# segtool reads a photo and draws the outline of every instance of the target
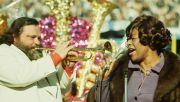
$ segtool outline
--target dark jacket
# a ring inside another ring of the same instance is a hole
[[[176,55],[173,53],[169,51],[164,51],[165,63],[159,75],[159,78],[157,87],[155,91],[154,100],[154,102],[180,102],[180,58]],[[129,70],[128,69],[128,65],[129,59],[126,54],[126,56],[121,57],[118,62],[117,67],[115,67],[110,75],[110,94],[111,92],[110,99],[111,101],[109,102],[123,102],[123,98],[124,88],[124,80],[123,75],[124,77],[124,71],[128,71],[128,77],[130,77],[133,71]],[[94,101],[95,93],[95,87],[92,87],[88,94],[87,101],[88,102],[96,102]]]

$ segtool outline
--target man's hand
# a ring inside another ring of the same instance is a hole
[[[63,60],[65,58],[69,50],[73,48],[73,45],[70,45],[70,41],[61,41],[59,42],[58,42],[56,47],[55,52],[59,54]]]

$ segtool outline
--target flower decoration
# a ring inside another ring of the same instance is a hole
[[[76,47],[80,48],[84,48],[87,47],[88,43],[88,39],[91,28],[91,26],[89,22],[87,20],[79,19],[76,17],[71,17],[70,20],[71,21],[70,24],[70,30],[69,35],[70,33],[71,43]],[[56,33],[56,20],[55,16],[48,16],[46,17],[45,17],[40,20],[40,24],[39,24],[41,32],[41,40],[42,38],[41,42],[42,46],[46,48],[54,48],[56,44],[55,45]]]
[[[56,36],[55,32],[56,34],[56,18],[53,16],[46,16],[48,17],[44,17],[44,18],[40,20],[39,24],[41,32],[41,41],[42,47],[49,48],[54,48],[56,44],[55,42]]]
[[[70,25],[70,29],[71,43],[75,45],[75,47],[82,48],[83,48],[87,47],[88,43],[88,40],[87,42],[91,28],[90,22],[86,21],[88,20],[79,19],[76,17],[71,17],[70,20],[71,21]]]
[[[97,52],[95,56],[94,63],[94,64],[99,65],[100,65],[103,60],[103,54],[99,52]]]

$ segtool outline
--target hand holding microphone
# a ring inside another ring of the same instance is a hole
[[[127,50],[126,41],[124,40],[121,44],[117,51],[116,52],[113,56],[104,56],[104,65],[102,65],[102,69],[100,69],[99,74],[99,78],[102,80],[106,80],[109,76],[112,71],[112,69],[116,66],[118,59],[119,59],[124,55]]]

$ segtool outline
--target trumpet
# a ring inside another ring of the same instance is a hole
[[[79,57],[75,56],[72,56],[70,55],[66,57],[70,60],[76,61],[74,60],[82,61],[86,61],[92,58],[93,54],[93,52],[101,52],[106,56],[107,55],[111,55],[112,53],[112,47],[110,42],[108,41],[106,42],[105,42],[103,47],[88,48],[73,48],[72,51],[88,52],[88,55],[87,53],[83,56],[77,56]],[[40,47],[38,48],[34,48],[34,50],[45,51],[46,52],[50,52],[55,50],[55,48],[44,48]]]
[[[52,48],[46,48],[40,47],[42,48],[38,47],[40,48],[34,48],[34,50],[39,50],[44,51],[42,50],[47,51],[54,51],[56,49]]]
[[[78,51],[103,51],[103,49],[101,48],[75,48],[71,50]],[[50,51],[54,51],[56,49],[54,48],[33,48],[36,50],[41,50]]]
[[[101,51],[101,49],[97,48],[99,49],[95,48],[75,48],[71,50],[76,52],[79,51],[85,52],[88,51],[89,53],[88,54],[84,54],[84,56],[67,55],[66,58],[66,59],[70,61],[86,61],[90,59],[91,59],[93,54],[92,55],[92,51],[99,51],[97,50]],[[34,48],[34,50],[43,51],[47,52],[45,53],[51,52],[55,50],[55,48]]]
[[[100,47],[90,48],[74,48],[71,50],[78,51],[105,51],[106,50],[112,52],[112,47],[110,42],[108,41],[107,40],[104,44],[104,47]],[[46,48],[40,47],[38,48],[34,48],[34,50],[42,50],[49,51],[53,51],[56,49],[54,48]]]

